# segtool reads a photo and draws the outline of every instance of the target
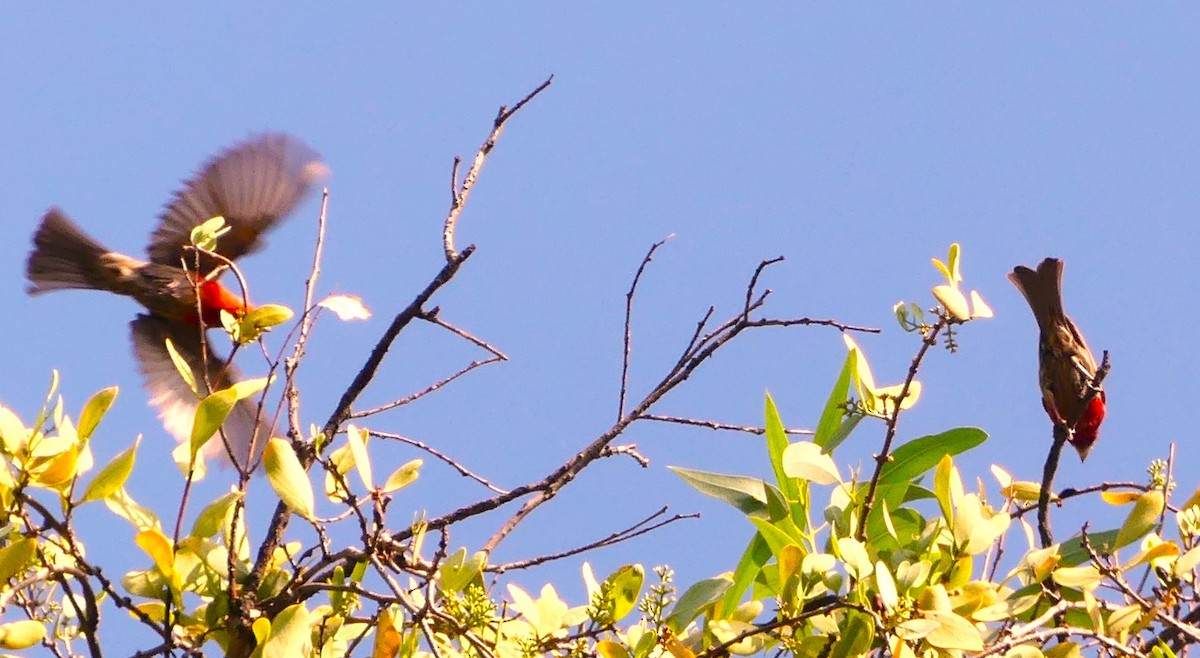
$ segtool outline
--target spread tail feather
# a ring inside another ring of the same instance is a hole
[[[1063,262],[1056,258],[1046,258],[1038,266],[1036,271],[1024,266],[1015,267],[1009,278],[1026,299],[1042,331],[1046,332],[1054,329],[1053,324],[1065,318],[1061,294],[1061,284],[1063,268]]]
[[[51,208],[44,216],[33,238],[34,248],[27,261],[26,274],[30,284],[26,292],[35,294],[62,289],[108,289],[110,277],[104,265],[103,258],[108,250],[79,229],[66,215],[56,208]]]

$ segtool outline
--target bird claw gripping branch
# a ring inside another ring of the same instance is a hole
[[[1063,262],[1055,258],[1045,258],[1035,270],[1022,266],[1015,267],[1009,278],[1027,300],[1039,327],[1039,381],[1045,410],[1056,426],[1068,426],[1071,421],[1075,421],[1068,438],[1082,460],[1086,458],[1097,440],[1099,428],[1104,418],[1106,401],[1103,389],[1096,386],[1097,363],[1082,334],[1064,311],[1061,292]]]
[[[221,310],[237,315],[249,310],[243,298],[223,286],[218,279],[222,260],[190,248],[192,230],[213,217],[223,216],[229,229],[216,245],[215,253],[231,261],[262,248],[262,236],[284,219],[328,172],[318,154],[299,140],[284,134],[263,134],[218,153],[181,187],[167,204],[150,239],[145,261],[107,249],[82,231],[59,208],[48,209],[35,233],[26,271],[31,295],[63,289],[96,289],[132,297],[146,309],[131,322],[132,347],[151,401],[168,431],[182,442],[189,436],[198,401],[177,370],[164,343],[168,337],[191,368],[196,382],[205,382],[214,391],[238,380],[238,374],[201,341],[201,330],[220,325]],[[248,467],[256,447],[259,452],[266,437],[255,438],[255,428],[259,426],[256,404],[243,399],[223,426],[234,461]],[[227,454],[215,440],[209,449]]]

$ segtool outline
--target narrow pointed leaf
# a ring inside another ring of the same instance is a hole
[[[315,518],[315,506],[313,489],[307,474],[302,467],[291,446],[285,439],[271,438],[264,451],[264,467],[270,484],[280,499],[289,509],[307,519],[311,520]]]
[[[103,417],[111,407],[118,393],[118,388],[114,386],[99,391],[88,400],[80,414],[77,433],[81,440],[86,440],[90,437]]]
[[[80,502],[83,503],[106,498],[124,486],[135,464],[136,452],[141,439],[139,435],[133,446],[119,454],[111,461],[94,477],[85,490]]]

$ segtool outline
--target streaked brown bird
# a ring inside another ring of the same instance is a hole
[[[230,230],[218,240],[215,252],[231,261],[263,247],[262,236],[285,218],[328,171],[317,154],[298,139],[284,134],[263,134],[229,148],[208,161],[170,200],[149,240],[147,261],[109,250],[83,232],[59,208],[48,209],[35,233],[26,269],[30,295],[65,289],[100,290],[132,297],[147,310],[130,322],[134,354],[152,403],[168,431],[180,441],[188,440],[198,400],[176,369],[164,344],[167,337],[191,367],[196,382],[207,382],[211,391],[223,388],[239,378],[236,371],[201,342],[201,330],[220,325],[220,310],[238,314],[248,310],[242,296],[224,287],[218,280],[220,260],[189,250],[192,229],[214,217],[223,216]],[[256,438],[255,429],[266,424],[258,422],[255,404],[244,400],[230,415],[224,426],[232,459],[247,467],[254,452],[260,452],[265,438]],[[209,442],[209,451],[230,456],[217,440]]]
[[[1064,311],[1061,290],[1063,262],[1055,258],[1045,258],[1035,270],[1022,266],[1015,267],[1009,278],[1027,300],[1039,327],[1039,380],[1046,412],[1055,424],[1065,426],[1074,421],[1073,431],[1068,439],[1084,461],[1097,441],[1099,428],[1105,416],[1106,398],[1102,389],[1083,407],[1096,376],[1097,363],[1082,334]]]

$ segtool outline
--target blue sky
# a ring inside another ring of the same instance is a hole
[[[969,481],[999,462],[1022,478],[1036,478],[1051,435],[1036,391],[1036,327],[1022,299],[1004,275],[1051,254],[1066,259],[1066,306],[1096,350],[1112,350],[1108,419],[1087,465],[1064,458],[1060,486],[1143,478],[1145,465],[1177,441],[1181,490],[1194,489],[1190,383],[1195,377],[1197,215],[1200,210],[1200,45],[1194,38],[1196,7],[998,5],[877,7],[869,13],[843,6],[702,4],[352,7],[268,3],[224,8],[147,4],[82,8],[62,17],[44,9],[10,10],[0,37],[0,178],[6,182],[0,326],[5,373],[0,400],[28,417],[41,399],[51,368],[61,369],[69,410],[108,384],[123,392],[94,445],[101,462],[145,434],[133,495],[170,517],[179,479],[166,467],[170,446],[145,401],[127,343],[128,300],[80,291],[26,298],[22,271],[29,238],[45,208],[57,204],[107,246],[140,256],[162,203],[212,153],[261,129],[292,131],[322,153],[333,171],[323,291],[360,294],[377,314],[369,323],[323,322],[312,341],[302,383],[305,420],[321,424],[390,318],[437,272],[452,157],[474,153],[499,105],[517,100],[552,73],[555,84],[508,127],[465,213],[459,238],[480,250],[437,301],[448,319],[489,340],[512,358],[371,425],[435,444],[507,487],[537,479],[608,427],[615,415],[624,293],[647,246],[674,233],[647,273],[636,307],[632,380],[635,393],[646,391],[675,358],[709,303],[719,316],[736,311],[750,273],[762,258],[788,257],[765,277],[776,317],[828,317],[885,329],[881,336],[859,337],[881,381],[898,381],[918,345],[895,327],[890,307],[900,299],[932,303],[929,259],[962,242],[966,283],[989,299],[997,317],[965,328],[957,355],[936,351],[924,375],[926,397],[901,425],[903,439],[965,424],[986,428],[992,439],[960,464]],[[736,513],[704,501],[665,469],[669,465],[767,476],[769,471],[755,437],[639,424],[626,437],[653,461],[647,471],[620,459],[597,464],[501,547],[500,560],[572,547],[604,536],[665,505],[704,517],[592,558],[602,573],[627,561],[673,564],[685,584],[732,567],[751,529]],[[658,412],[758,425],[768,388],[790,425],[812,425],[845,353],[837,331],[811,328],[747,334],[658,407]],[[255,300],[300,305],[314,231],[315,198],[244,264]],[[400,397],[475,359],[476,352],[426,326],[402,335],[364,405]],[[393,523],[403,526],[417,509],[437,513],[487,493],[431,463],[419,483],[392,504]],[[98,506],[80,521],[123,550],[134,534]],[[844,462],[865,463],[878,445],[882,428],[864,424],[838,456]],[[518,579],[533,590],[544,579],[577,582],[577,561]],[[456,533],[455,544],[476,543],[503,520],[496,516]],[[1064,536],[1075,518],[1069,509],[1055,527]],[[414,453],[392,449],[397,464]]]

